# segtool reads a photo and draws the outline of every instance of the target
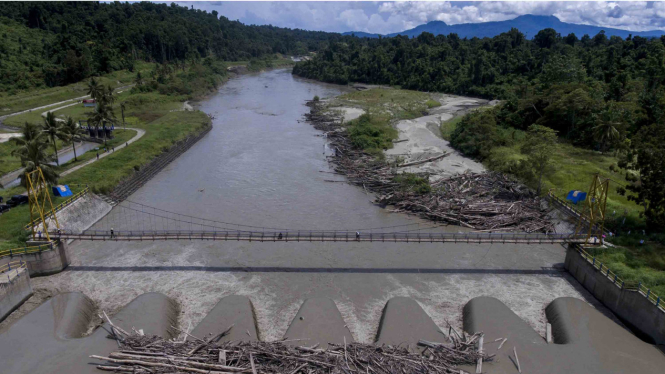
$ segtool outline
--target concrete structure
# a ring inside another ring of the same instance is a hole
[[[396,297],[391,299],[387,302],[382,315],[376,340],[376,344],[381,345],[404,346],[413,351],[422,350],[423,347],[417,345],[419,340],[443,343],[447,341],[446,337],[430,317],[415,300],[407,297]]]
[[[341,344],[355,342],[334,301],[328,298],[312,298],[305,301],[292,321],[284,337],[285,339],[289,340],[288,344],[300,346],[312,346],[317,344],[324,349],[328,347],[328,343]]]
[[[575,250],[571,248],[567,252],[565,263],[565,268],[572,275],[590,292],[625,323],[633,329],[644,338],[658,344],[665,344],[665,312],[657,307],[642,294],[636,290],[623,289],[602,273],[590,263]]]
[[[67,251],[67,245],[65,241],[57,241],[51,249],[47,249],[41,252],[24,254],[18,253],[10,257],[0,258],[0,265],[13,261],[21,260],[27,263],[27,268],[30,276],[39,276],[50,275],[58,273],[65,269],[70,263]],[[26,246],[32,246],[47,245],[49,242],[41,241],[28,241]]]
[[[554,344],[550,344],[499,300],[489,297],[478,297],[469,301],[464,308],[464,327],[467,332],[485,332],[483,351],[495,357],[483,364],[483,373],[517,373],[515,352],[517,352],[522,373],[557,374],[586,373],[594,374],[647,373],[661,373],[665,363],[665,356],[654,347],[640,340],[584,302],[573,298],[559,298],[550,303],[546,310],[547,318],[552,325]],[[94,365],[100,362],[89,358],[92,354],[105,356],[119,348],[114,341],[107,338],[108,332],[100,327],[84,338],[96,311],[93,302],[81,293],[63,293],[55,296],[18,321],[0,336],[0,361],[3,374],[99,373]],[[310,346],[320,343],[323,348],[330,342],[341,344],[354,341],[333,299],[317,297],[305,300],[285,335],[288,344]],[[397,296],[386,304],[376,344],[416,344],[419,338],[446,343],[447,337],[432,321],[427,313],[412,299]],[[158,335],[168,339],[174,336],[170,326],[176,326],[179,312],[174,301],[160,293],[147,293],[139,296],[111,317],[115,324],[128,331],[134,328],[141,329],[148,335]],[[255,316],[250,300],[246,297],[233,295],[221,299],[191,334],[198,337],[214,336],[226,330],[232,325],[231,333],[222,339],[227,340],[256,341]],[[462,367],[467,372],[475,372],[475,367]],[[38,356],[30,356],[24,352],[38,352]]]
[[[5,273],[0,274],[0,321],[3,320],[16,309],[26,300],[31,296],[33,292],[29,277],[25,269],[20,269],[16,270],[12,270],[9,278],[5,278]]]

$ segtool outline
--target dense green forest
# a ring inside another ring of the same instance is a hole
[[[512,30],[492,38],[461,39],[455,34],[435,36],[426,32],[415,38],[401,37],[374,39],[347,37],[334,40],[311,60],[299,63],[293,69],[294,74],[333,83],[359,82],[385,84],[423,91],[434,91],[502,100],[502,104],[494,108],[472,113],[461,120],[451,136],[451,144],[464,153],[490,163],[494,169],[523,176],[519,161],[501,160],[492,150],[518,143],[531,125],[542,125],[555,131],[559,138],[574,145],[617,156],[616,169],[626,170],[626,189],[630,199],[643,206],[648,226],[661,230],[665,227],[665,144],[665,38],[658,39],[606,37],[602,32],[594,36],[559,35],[554,29],[543,29],[530,41],[519,30]]]
[[[136,60],[162,63],[212,57],[227,61],[256,59],[277,54],[299,55],[318,49],[332,34],[265,26],[247,26],[220,16],[214,11],[210,13],[181,6],[150,3],[44,2],[1,2],[0,7],[0,90],[17,90],[43,86],[51,87],[77,82],[90,76],[95,76],[121,69],[132,69]]]

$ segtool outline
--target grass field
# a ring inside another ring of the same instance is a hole
[[[417,91],[383,88],[372,89],[347,93],[336,98],[332,101],[331,106],[348,106],[361,108],[370,111],[372,115],[386,116],[392,121],[397,120],[417,118],[426,114],[428,109],[441,105],[438,101],[432,100],[429,94]]]
[[[87,95],[87,84],[88,80],[65,86],[22,91],[17,91],[12,94],[5,92],[0,92],[0,116],[58,102],[75,98]],[[126,70],[120,70],[97,78],[100,84],[118,87],[131,84],[136,76],[137,71],[146,72],[154,68],[154,63],[137,62],[133,73]],[[8,125],[15,125],[17,122],[10,117],[4,123]],[[18,125],[22,125],[21,121]]]

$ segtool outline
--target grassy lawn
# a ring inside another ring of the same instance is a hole
[[[640,282],[661,297],[665,297],[665,234],[655,235],[646,237],[637,232],[633,234],[616,237],[611,240],[615,247],[594,249],[590,252],[601,262],[627,282],[636,283]],[[638,243],[641,239],[645,240],[644,244]]]
[[[58,173],[72,168],[96,157],[98,151],[101,155],[104,151],[104,144],[99,144],[98,149],[94,149],[84,153],[80,153],[77,149],[77,160],[72,160],[62,165],[57,169]],[[115,147],[122,145],[135,136],[137,132],[134,130],[124,130],[120,129],[114,131],[114,138],[107,140],[107,145],[109,152]]]
[[[610,154],[604,154],[594,151],[580,148],[564,143],[559,143],[552,157],[554,165],[552,173],[543,177],[543,192],[554,188],[554,193],[564,200],[570,190],[588,191],[594,174],[599,173],[604,177],[608,177],[615,181],[621,182],[625,179],[621,173],[610,170],[611,165],[616,165],[617,159]],[[607,210],[608,216],[621,217],[625,214],[627,218],[636,221],[640,221],[639,214],[642,208],[635,203],[617,193],[618,184],[610,181],[610,190],[607,201]],[[495,150],[512,159],[520,159],[524,158],[520,151],[521,144],[517,143],[509,147],[500,147]],[[579,209],[582,209],[581,203]]]
[[[29,90],[25,91],[18,91],[13,94],[5,92],[0,92],[0,115],[5,115],[24,110],[87,95],[87,80],[65,86]],[[131,84],[138,71],[147,72],[154,68],[154,64],[137,61],[133,73],[126,70],[121,70],[110,73],[98,78],[100,84],[117,87]],[[4,122],[8,125],[13,125],[14,121],[10,117]]]
[[[17,157],[11,156],[11,152],[16,148],[12,140],[8,141],[0,144],[0,176],[20,168],[20,161]]]

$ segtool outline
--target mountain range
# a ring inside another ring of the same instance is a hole
[[[347,32],[343,35],[354,35],[360,37],[376,38],[380,36],[385,37],[391,37],[399,35],[405,35],[413,38],[425,31],[435,35],[455,33],[461,38],[486,37],[492,37],[508,31],[512,28],[516,28],[525,34],[527,38],[532,39],[541,29],[552,28],[563,36],[573,33],[579,38],[586,34],[592,37],[604,30],[607,36],[618,36],[625,39],[628,35],[647,37],[658,37],[665,35],[665,31],[657,30],[639,32],[612,28],[585,25],[562,22],[554,16],[522,15],[510,20],[479,23],[469,23],[453,25],[449,25],[442,21],[432,21],[405,31],[384,35],[361,32]]]

